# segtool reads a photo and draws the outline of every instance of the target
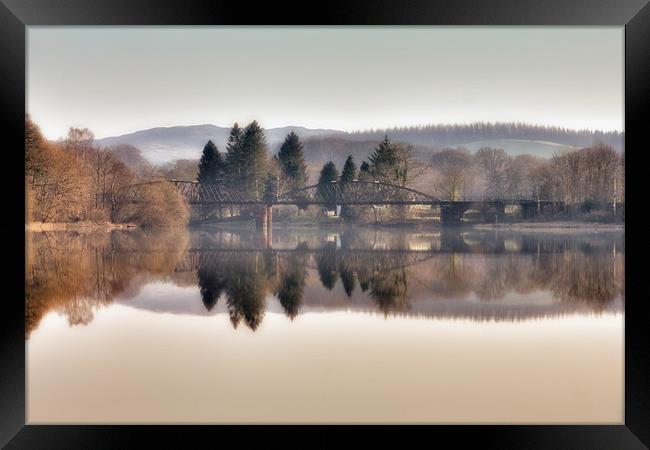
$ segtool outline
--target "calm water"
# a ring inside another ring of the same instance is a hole
[[[275,229],[270,243],[252,231],[170,231],[154,233],[135,231],[92,234],[27,233],[27,417],[29,423],[173,423],[276,422],[579,423],[621,423],[623,419],[624,232],[572,233],[563,234],[454,230],[411,231],[358,229],[353,231]]]

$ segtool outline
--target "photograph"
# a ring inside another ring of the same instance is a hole
[[[625,419],[625,26],[154,26],[29,25],[25,32],[25,423],[32,425],[143,424],[430,424],[624,425]]]

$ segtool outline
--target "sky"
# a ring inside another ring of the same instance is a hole
[[[355,130],[440,123],[468,123],[476,121],[511,121],[585,129],[623,130],[624,110],[624,27],[212,27],[29,27],[27,34],[27,111],[50,140],[65,135],[69,127],[89,127],[98,139],[161,126],[211,124],[224,126],[258,120],[263,127],[295,126]]]

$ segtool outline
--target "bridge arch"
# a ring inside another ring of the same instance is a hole
[[[440,203],[440,199],[429,194],[409,188],[389,183],[378,181],[357,180],[349,183],[334,182],[324,185],[316,184],[282,194],[274,200],[272,204],[321,205],[407,205]]]

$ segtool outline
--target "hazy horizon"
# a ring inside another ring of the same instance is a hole
[[[123,135],[150,128],[201,125],[231,126],[257,120],[265,129],[288,126],[353,131],[436,124],[464,124],[478,122],[517,122],[582,130],[623,131],[623,27],[27,27],[27,110],[49,140],[65,136],[69,127],[89,127],[98,138]]]

